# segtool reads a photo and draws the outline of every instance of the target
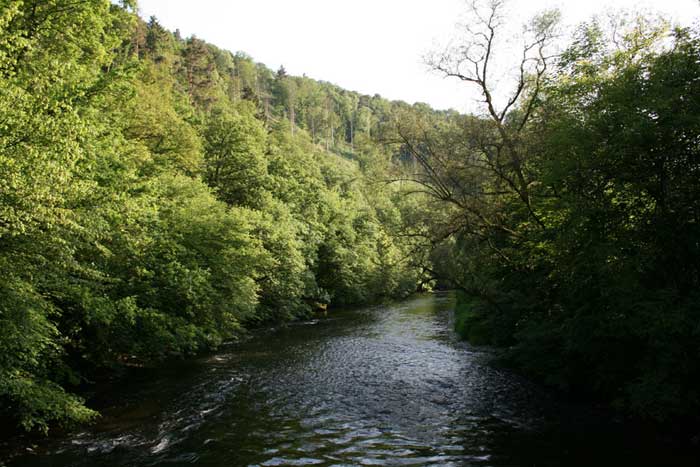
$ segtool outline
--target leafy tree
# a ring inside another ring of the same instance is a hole
[[[216,189],[219,198],[230,204],[253,207],[260,207],[262,194],[266,183],[267,167],[264,154],[266,142],[266,134],[263,126],[252,114],[249,109],[243,107],[240,111],[216,110],[208,117],[203,132],[206,167],[206,178],[209,184]]]
[[[144,66],[135,87],[136,98],[130,102],[128,124],[126,135],[130,140],[142,143],[149,154],[148,162],[144,161],[143,170],[154,172],[174,170],[192,176],[199,174],[203,170],[204,160],[202,139],[194,127],[186,120],[192,111],[186,96],[179,94],[176,90],[176,85],[167,68],[149,64]]]

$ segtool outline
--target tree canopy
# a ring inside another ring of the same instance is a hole
[[[243,54],[224,51],[195,37],[182,38],[165,30],[154,17],[144,22],[133,13],[134,4],[117,5],[107,0],[5,1],[0,12],[0,268],[0,413],[27,430],[47,431],[51,426],[89,420],[96,415],[75,393],[99,375],[133,365],[149,365],[166,358],[192,354],[238,337],[250,326],[306,317],[325,304],[354,305],[403,296],[415,290],[421,274],[408,256],[411,242],[394,235],[402,222],[396,188],[374,184],[360,168],[361,153],[354,146],[358,109],[376,108],[373,118],[364,119],[377,135],[392,103],[347,92],[327,83],[275,73]],[[377,139],[369,146],[382,148]]]

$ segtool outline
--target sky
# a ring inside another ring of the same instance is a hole
[[[161,24],[169,30],[179,29],[183,37],[194,35],[231,52],[242,51],[276,71],[282,64],[291,75],[302,75],[336,84],[346,89],[371,95],[379,94],[388,99],[427,103],[438,109],[454,108],[464,112],[478,112],[477,94],[466,84],[431,73],[423,59],[426,54],[443,46],[455,37],[457,24],[465,19],[466,5],[464,0],[246,0],[139,0],[141,17],[156,16]],[[596,14],[618,9],[659,13],[682,25],[698,24],[700,17],[700,0],[509,0],[506,10],[512,30],[540,11],[554,7],[560,8],[565,31]]]

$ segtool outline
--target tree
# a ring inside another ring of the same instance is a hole
[[[146,49],[156,62],[163,61],[165,52],[169,49],[170,36],[164,28],[160,24],[155,16],[151,16],[147,24],[147,31],[145,37],[145,45]]]
[[[266,142],[266,134],[263,126],[252,114],[250,110],[243,107],[241,112],[232,112],[228,110],[216,110],[208,118],[203,129],[204,147],[206,170],[206,180],[216,191],[220,199],[231,205],[254,207],[261,207],[262,195],[266,184],[267,168],[264,154]]]
[[[465,26],[466,38],[465,43],[449,50],[429,56],[427,62],[431,68],[447,77],[453,77],[475,86],[481,94],[486,112],[497,132],[497,138],[486,142],[486,147],[478,148],[484,152],[485,161],[495,176],[517,195],[527,209],[530,216],[544,229],[544,224],[536,212],[530,191],[531,184],[535,180],[530,179],[527,168],[527,155],[523,140],[523,134],[529,121],[539,104],[541,90],[551,58],[547,50],[551,45],[559,18],[558,11],[548,11],[536,17],[525,30],[524,42],[517,66],[517,75],[514,89],[505,98],[505,103],[499,107],[495,97],[498,93],[492,86],[492,80],[494,56],[504,19],[501,13],[506,0],[472,0],[469,5],[472,21]]]
[[[283,66],[281,66],[278,70],[275,76],[274,92],[274,96],[277,104],[283,108],[289,120],[290,127],[290,131],[293,135],[296,127],[296,110],[298,91],[296,80],[288,76]]]
[[[130,140],[141,142],[146,147],[150,161],[142,166],[142,171],[150,173],[174,170],[190,176],[198,175],[203,169],[203,154],[202,141],[195,128],[186,121],[187,114],[185,109],[194,110],[185,101],[179,104],[177,100],[186,101],[186,97],[176,92],[176,82],[168,69],[151,63],[143,66],[135,86],[135,98],[128,105],[129,116],[126,134]]]
[[[213,87],[217,77],[215,72],[216,68],[212,54],[205,42],[193,36],[186,40],[184,48],[182,52],[182,61],[181,65],[189,96],[197,104],[209,109],[216,99],[214,94]]]

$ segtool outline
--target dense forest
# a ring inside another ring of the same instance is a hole
[[[470,43],[427,58],[433,70],[475,87],[483,97],[483,115],[467,115],[350,92],[328,83],[271,70],[243,53],[233,53],[138,17],[133,1],[2,0],[0,18],[0,416],[26,431],[47,432],[50,427],[85,422],[97,417],[78,394],[95,381],[125,370],[212,349],[256,326],[304,318],[325,307],[366,304],[404,296],[439,284],[459,290],[458,331],[473,343],[501,347],[505,361],[542,382],[604,401],[628,414],[659,421],[693,418],[700,407],[700,265],[700,36],[697,30],[673,28],[663,21],[634,18],[610,26],[594,20],[580,26],[572,42],[553,54],[558,14],[546,11],[525,30],[529,41],[515,59],[518,72],[510,94],[499,103],[489,67],[498,34],[502,1],[487,2],[485,13],[476,7]]]
[[[361,304],[409,294],[429,280],[411,254],[415,241],[398,235],[410,208],[396,187],[370,174],[381,171],[376,140],[401,104],[348,92],[329,84],[272,71],[243,54],[231,54],[194,37],[185,39],[162,28],[154,17],[145,22],[136,16],[130,3],[118,6],[106,0],[75,1],[4,1],[0,23],[0,277],[0,412],[28,430],[47,430],[51,424],[87,421],[95,416],[73,392],[93,381],[129,365],[143,365],[212,348],[256,325],[307,317],[318,308]]]

